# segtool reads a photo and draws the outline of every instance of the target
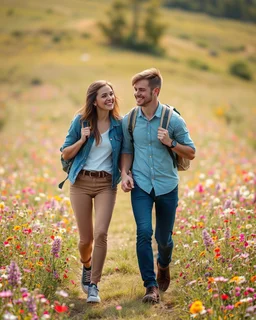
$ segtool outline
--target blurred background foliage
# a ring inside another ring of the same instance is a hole
[[[0,0],[0,25],[1,65],[0,82],[1,90],[0,131],[9,121],[10,130],[16,130],[15,121],[23,122],[33,108],[39,121],[59,121],[60,125],[66,125],[67,119],[83,104],[86,88],[90,82],[100,78],[106,78],[115,84],[121,99],[121,110],[124,115],[134,104],[130,79],[135,72],[153,66],[158,67],[164,75],[165,83],[161,95],[162,101],[176,104],[183,113],[204,113],[209,117],[215,117],[229,126],[251,145],[255,146],[255,127],[253,119],[255,115],[256,28],[254,23],[242,21],[254,21],[255,0],[195,1],[197,0],[155,1],[101,0],[97,2],[90,0],[75,0],[71,3],[46,0],[42,2],[38,1]],[[239,20],[221,18],[226,16]],[[241,14],[232,14],[235,9]]]
[[[165,0],[164,3],[166,7],[175,8],[179,8],[190,11],[207,13],[208,14],[217,17],[223,17],[245,21],[251,21],[256,22],[256,0],[188,0]]]

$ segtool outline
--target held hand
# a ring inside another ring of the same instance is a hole
[[[131,173],[130,175],[130,172],[128,176],[127,174],[122,176],[121,188],[124,192],[128,192],[132,190],[134,187],[134,183]]]
[[[172,140],[169,136],[168,130],[167,130],[163,128],[159,127],[158,130],[158,136],[157,136],[158,138],[161,142],[162,143],[168,146],[171,146]]]
[[[87,140],[90,135],[90,127],[84,127],[86,128],[82,128],[81,131],[81,140],[84,142]]]

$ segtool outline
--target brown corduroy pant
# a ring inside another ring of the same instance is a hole
[[[79,234],[79,248],[81,263],[86,264],[91,261],[92,269],[91,282],[96,284],[100,281],[107,250],[107,238],[108,230],[114,208],[116,197],[116,188],[111,189],[112,180],[111,176],[102,178],[86,176],[80,173],[77,178],[74,184],[70,186],[70,200],[76,218]],[[93,225],[93,198],[94,200],[95,220]]]

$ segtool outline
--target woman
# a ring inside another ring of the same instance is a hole
[[[120,180],[119,163],[119,159],[123,137],[122,133],[121,118],[119,114],[119,109],[112,85],[104,79],[93,83],[88,87],[86,102],[85,106],[79,110],[72,122],[64,143],[61,148],[63,160],[74,159],[68,177],[71,183],[70,188],[70,197],[71,203],[77,222],[80,240],[79,245],[80,259],[83,265],[81,284],[84,292],[88,294],[87,302],[96,303],[100,303],[99,291],[97,285],[101,278],[102,272],[107,250],[107,234],[115,202],[117,186]],[[93,229],[92,209],[94,200],[95,216],[95,223]],[[92,250],[93,244],[94,240],[94,249]]]

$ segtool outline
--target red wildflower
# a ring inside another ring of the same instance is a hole
[[[68,312],[68,307],[64,305],[60,306],[62,305],[56,305],[54,308],[56,312],[60,313],[67,312]]]
[[[230,297],[226,294],[222,294],[221,297],[222,300],[228,300],[229,298]]]

